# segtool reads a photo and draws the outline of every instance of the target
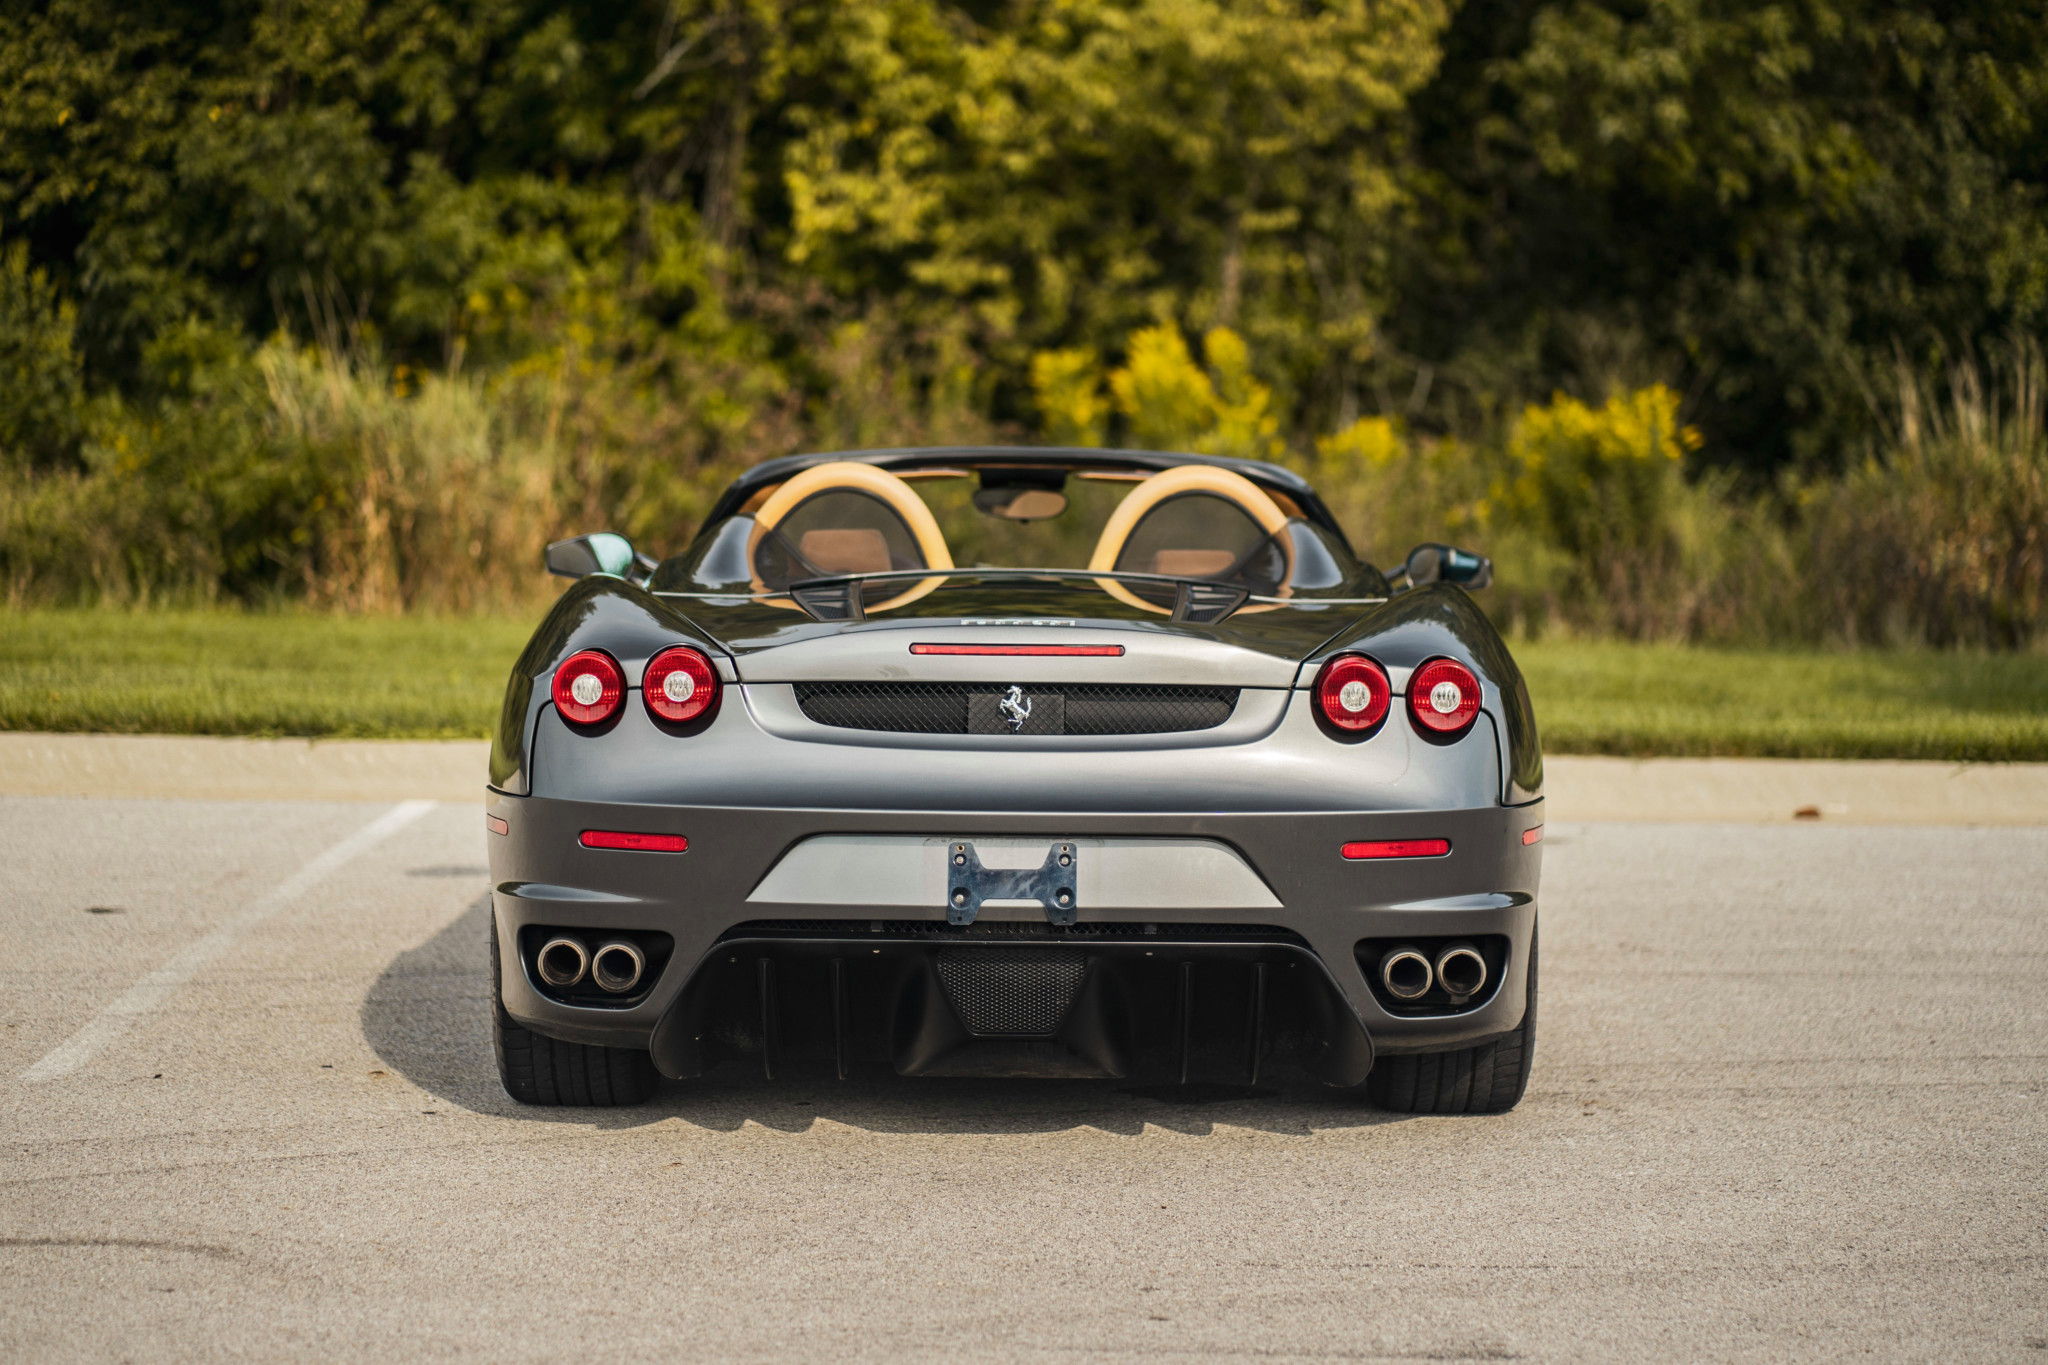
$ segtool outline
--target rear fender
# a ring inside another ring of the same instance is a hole
[[[1500,766],[1505,778],[1501,800],[1515,806],[1540,798],[1543,790],[1543,762],[1534,714],[1523,677],[1496,628],[1462,588],[1439,582],[1404,593],[1364,615],[1351,629],[1334,637],[1302,664],[1295,686],[1308,687],[1331,656],[1349,652],[1367,653],[1387,669],[1397,694],[1405,694],[1407,677],[1421,664],[1434,657],[1449,657],[1472,669],[1482,684],[1484,714],[1491,720],[1502,749]]]
[[[624,580],[595,576],[577,581],[564,592],[536,630],[514,666],[492,739],[489,780],[492,787],[520,796],[532,793],[531,745],[541,713],[552,705],[548,682],[561,661],[582,649],[600,648],[620,662],[629,692],[638,692],[648,659],[663,649],[680,643],[706,652],[726,684],[737,680],[730,655],[675,606]]]

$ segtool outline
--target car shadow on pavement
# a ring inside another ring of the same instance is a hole
[[[827,1072],[767,1080],[739,1065],[723,1066],[699,1081],[666,1081],[645,1105],[616,1109],[550,1108],[520,1105],[504,1093],[496,1073],[490,1027],[491,990],[487,951],[490,901],[485,894],[425,943],[397,955],[374,982],[359,1011],[364,1038],[389,1069],[443,1101],[479,1113],[608,1129],[631,1129],[675,1119],[709,1131],[735,1131],[750,1123],[785,1132],[805,1132],[821,1119],[881,1134],[1019,1135],[1084,1129],[1135,1135],[1149,1127],[1203,1137],[1222,1127],[1295,1135],[1405,1121],[1409,1116],[1374,1110],[1359,1095],[1286,1074],[1255,1089],[1239,1085],[1136,1086],[1114,1081],[907,1079],[888,1074],[858,1074],[842,1082]]]

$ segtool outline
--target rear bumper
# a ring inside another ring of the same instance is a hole
[[[692,1074],[717,1058],[696,1045],[708,1000],[758,1012],[764,992],[812,1037],[839,1028],[838,1015],[817,1015],[834,990],[872,995],[884,983],[895,1010],[916,1013],[938,954],[988,942],[1057,943],[1086,954],[1111,1016],[1144,1001],[1196,1015],[1195,1032],[1229,1051],[1217,1019],[1252,1032],[1256,983],[1309,1000],[1292,1018],[1324,1017],[1324,1076],[1339,1080],[1361,1077],[1372,1055],[1465,1047],[1512,1030],[1524,1016],[1527,955],[1535,921],[1541,845],[1523,845],[1523,832],[1543,821],[1542,805],[1366,813],[1296,812],[1106,814],[1100,811],[973,813],[626,804],[490,793],[486,810],[507,832],[489,837],[505,1009],[526,1028],[569,1041],[650,1049],[669,1074]],[[1073,933],[1049,931],[1042,910],[985,907],[976,925],[983,938],[946,930],[944,904],[832,905],[757,900],[762,881],[792,847],[816,835],[1055,839],[1211,839],[1235,851],[1272,892],[1269,908],[1203,904],[1198,892],[1138,911],[1081,904]],[[1505,968],[1466,1007],[1434,1015],[1403,1013],[1376,994],[1358,957],[1364,940],[1500,936]],[[520,944],[536,927],[667,935],[672,942],[651,981],[623,1005],[566,1003],[539,988]],[[584,849],[577,840],[586,828],[682,834],[691,846],[682,855]],[[1339,849],[1353,840],[1449,839],[1451,853],[1437,858],[1347,862]],[[939,1052],[904,1053],[916,1019],[898,1020],[897,1070],[945,1071]],[[1129,1054],[1144,1028],[1104,1037],[1100,1058]],[[770,1063],[776,1039],[772,1019],[754,1040]],[[1238,926],[1224,936],[1201,926]]]

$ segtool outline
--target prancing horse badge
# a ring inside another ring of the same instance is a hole
[[[1032,714],[1032,702],[1019,685],[1012,685],[999,703],[999,708],[1013,733],[1020,730]]]

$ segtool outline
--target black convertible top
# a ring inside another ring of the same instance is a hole
[[[1296,502],[1309,520],[1348,546],[1341,527],[1309,483],[1291,470],[1263,461],[1211,455],[1143,450],[1049,447],[965,446],[906,448],[807,453],[767,460],[745,471],[723,493],[703,523],[707,528],[735,513],[755,491],[817,465],[837,461],[855,461],[891,470],[951,465],[1086,468],[1157,472],[1192,463],[1225,468]]]

